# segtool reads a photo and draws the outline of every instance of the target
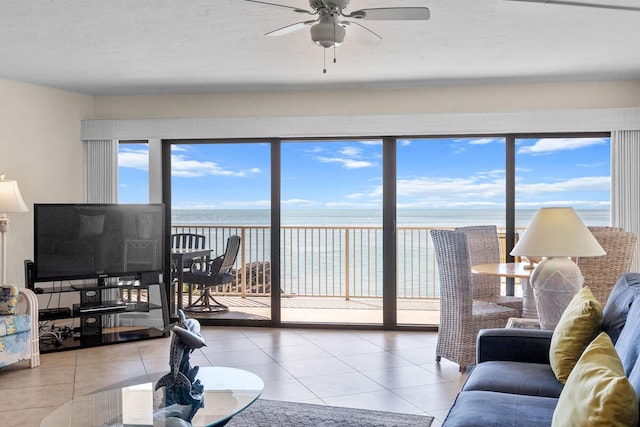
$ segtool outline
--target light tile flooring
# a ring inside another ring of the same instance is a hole
[[[192,353],[192,363],[202,366],[231,366],[246,369],[259,375],[266,384],[261,398],[430,415],[435,417],[434,427],[440,424],[467,376],[458,372],[458,366],[443,359],[439,364],[435,363],[435,348],[437,336],[435,332],[375,331],[346,331],[302,329],[239,328],[233,327],[203,327],[202,332],[208,346]],[[82,395],[131,378],[168,371],[168,351],[170,340],[161,338],[144,341],[41,355],[40,368],[29,369],[26,361],[0,370],[1,426],[36,427],[48,413],[74,396]]]

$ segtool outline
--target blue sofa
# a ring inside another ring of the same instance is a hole
[[[479,332],[477,344],[477,364],[470,374],[443,423],[443,427],[480,427],[499,426],[538,427],[551,425],[554,411],[563,385],[556,378],[549,364],[549,351],[552,331],[521,329],[487,329]],[[604,308],[602,329],[609,335],[621,360],[626,375],[638,396],[640,393],[640,300],[636,301],[640,296],[640,273],[625,273],[617,281]]]

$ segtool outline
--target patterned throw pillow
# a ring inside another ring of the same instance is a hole
[[[5,315],[11,315],[16,314],[16,310],[18,302],[18,298],[19,292],[17,287],[11,284],[7,284],[0,287],[0,314]]]

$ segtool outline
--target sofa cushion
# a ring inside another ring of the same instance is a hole
[[[550,426],[557,400],[555,398],[502,393],[487,391],[462,391],[458,395],[454,404],[442,425],[444,427],[477,427],[500,426],[536,427]]]
[[[26,314],[22,314],[20,315],[16,315],[0,316],[0,337],[3,337],[9,335],[17,334],[30,331],[31,325],[30,316]]]
[[[603,311],[603,321],[602,330],[608,334],[615,345],[626,322],[628,313],[636,298],[640,297],[640,274],[636,273],[625,273],[619,278],[611,292]]]
[[[587,346],[598,334],[601,330],[602,322],[602,306],[594,297],[589,288],[584,287],[573,298],[563,313],[551,339],[549,358],[552,370],[560,382],[565,383],[571,371]]]
[[[16,313],[18,301],[19,292],[18,288],[14,285],[8,284],[0,286],[0,315],[12,315]]]
[[[15,363],[32,358],[31,357],[31,341],[29,333],[18,333],[0,337],[0,368]],[[4,422],[2,425],[6,425]]]
[[[620,426],[636,426],[638,422],[638,399],[634,390],[625,375],[622,365],[611,340],[607,334],[603,332],[588,346],[570,374],[554,412],[552,426],[563,427],[599,426],[604,425],[613,427]]]
[[[563,384],[559,382],[548,364],[505,361],[488,361],[477,365],[463,386],[463,391],[481,390],[507,393],[558,398],[563,388]]]

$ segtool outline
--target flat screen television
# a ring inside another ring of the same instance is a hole
[[[143,273],[162,273],[164,269],[164,204],[34,204],[34,281],[38,282],[79,279],[100,279],[110,277],[138,277]]]

